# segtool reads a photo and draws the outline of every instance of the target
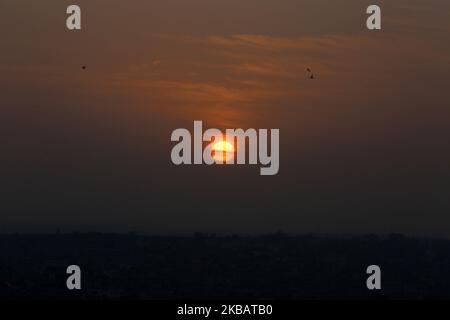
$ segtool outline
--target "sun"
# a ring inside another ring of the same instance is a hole
[[[217,161],[225,162],[229,162],[230,160],[234,158],[234,154],[235,150],[233,144],[225,140],[222,140],[215,143],[212,148],[213,154],[213,159]]]
[[[216,142],[213,146],[213,150],[217,152],[229,152],[234,153],[234,146],[229,142],[224,140],[222,141]]]

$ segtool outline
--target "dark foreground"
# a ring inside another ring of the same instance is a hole
[[[0,298],[81,298],[205,299],[367,299],[411,299],[450,298],[450,241],[407,238],[399,235],[392,235],[388,237],[367,236],[361,237],[289,236],[281,234],[254,237],[234,236],[227,237],[198,234],[192,237],[157,237],[109,234],[80,233],[46,235],[0,235]],[[373,264],[380,265],[382,272],[382,290],[374,292],[366,289],[366,267]],[[74,264],[80,266],[82,271],[82,291],[69,291],[66,287],[66,267]]]

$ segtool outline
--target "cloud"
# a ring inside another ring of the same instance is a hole
[[[133,69],[114,73],[110,78],[115,89],[146,97],[153,107],[158,106],[165,112],[181,117],[192,116],[192,110],[201,116],[218,115],[224,121],[231,121],[230,116],[238,116],[238,112],[224,113],[225,109],[275,113],[286,107],[300,108],[317,103],[329,113],[331,105],[349,105],[364,109],[364,101],[371,96],[384,100],[416,94],[425,90],[431,95],[443,88],[443,81],[450,70],[450,56],[444,51],[440,50],[433,43],[425,44],[424,40],[390,34],[346,35],[325,35],[317,37],[280,37],[252,34],[238,34],[227,36],[198,36],[166,35],[157,37],[161,44],[159,48],[165,61],[164,65],[157,63],[158,73],[154,72],[154,64],[159,58],[137,66]],[[306,68],[314,69],[315,80],[310,82],[305,72]]]

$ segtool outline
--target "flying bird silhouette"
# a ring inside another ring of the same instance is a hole
[[[314,74],[310,68],[307,68],[306,70],[309,74],[308,78],[310,79],[314,79],[314,77],[315,79]]]

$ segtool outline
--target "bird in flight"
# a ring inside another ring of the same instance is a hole
[[[310,68],[307,68],[306,71],[307,71],[309,75],[308,74],[309,79],[314,79],[314,77],[315,79],[314,74]]]

